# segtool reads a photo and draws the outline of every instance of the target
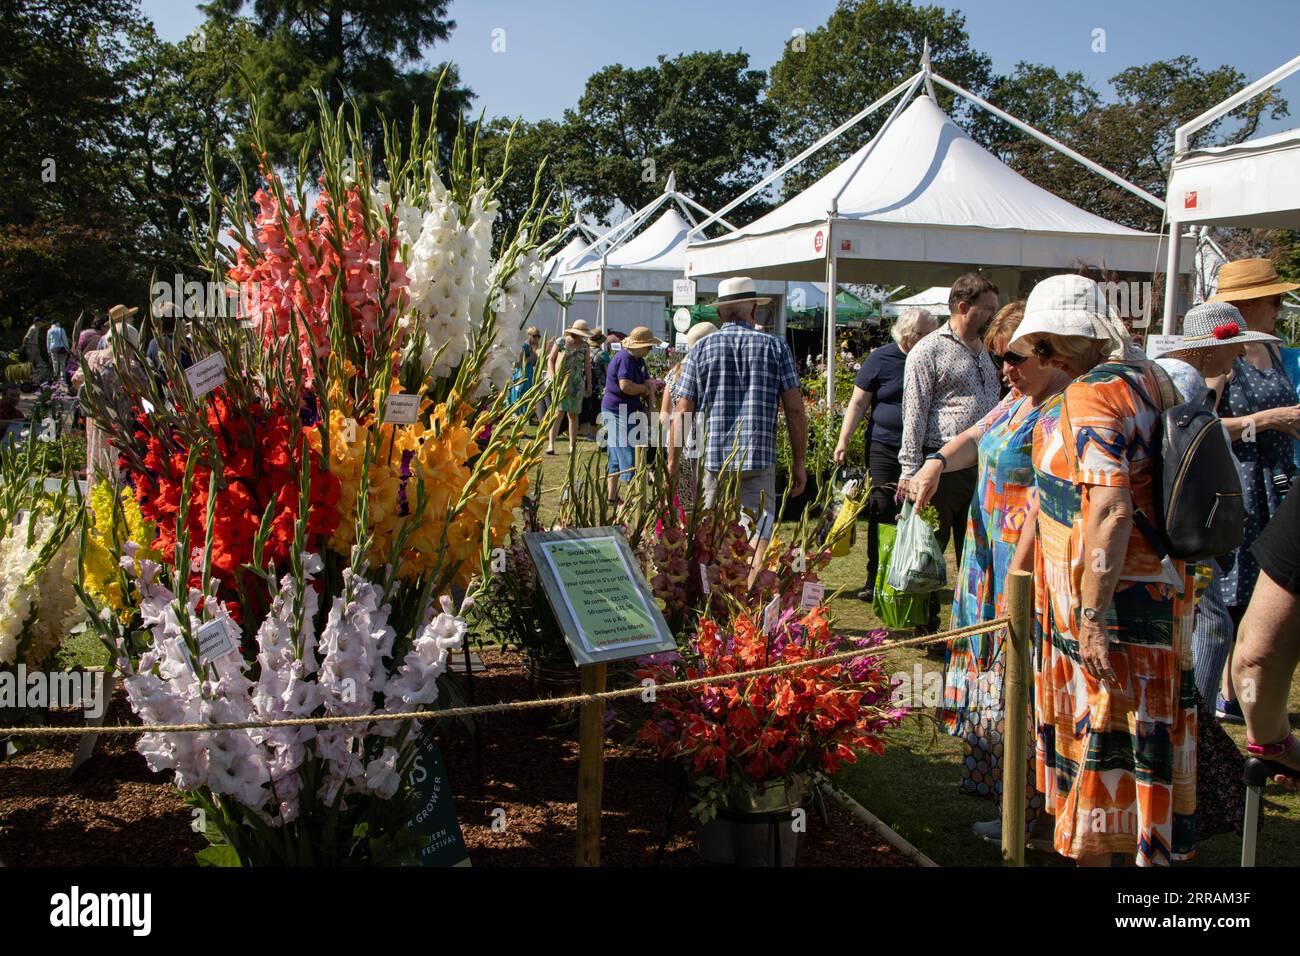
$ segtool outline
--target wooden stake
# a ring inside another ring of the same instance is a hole
[[[605,705],[601,700],[581,704],[579,740],[580,747],[577,810],[577,855],[576,862],[578,866],[600,866],[600,830],[603,780],[603,746]],[[597,664],[580,667],[581,693],[588,694],[604,692],[606,685],[606,664]]]
[[[1032,573],[1017,570],[1008,577],[1008,614],[1010,622],[1006,651],[1004,686],[1005,730],[1003,741],[1002,858],[1004,865],[1023,867],[1025,863],[1025,795],[1027,783],[1027,751],[1030,666],[1029,662],[1034,603]]]

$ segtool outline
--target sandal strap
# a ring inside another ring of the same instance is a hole
[[[1246,748],[1249,753],[1255,756],[1272,757],[1280,756],[1288,751],[1295,743],[1294,735],[1289,733],[1283,741],[1270,744],[1259,744],[1248,738]]]

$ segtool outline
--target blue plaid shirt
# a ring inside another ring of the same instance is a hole
[[[731,468],[742,471],[765,469],[776,464],[776,416],[781,394],[799,384],[790,350],[783,339],[756,330],[751,324],[730,321],[717,333],[707,337],[689,351],[674,389],[674,399],[685,398],[693,402],[697,413],[705,416],[706,440],[704,470],[719,473],[735,450]]]

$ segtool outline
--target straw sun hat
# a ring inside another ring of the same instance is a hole
[[[1283,281],[1278,275],[1273,262],[1268,259],[1254,258],[1227,262],[1220,268],[1216,293],[1209,301],[1215,303],[1223,303],[1269,297],[1300,289],[1300,284]]]
[[[570,327],[565,330],[565,335],[572,335],[587,339],[590,337],[592,331],[585,320],[576,320]]]
[[[710,322],[701,322],[692,326],[686,334],[686,340],[688,348],[693,348],[702,340],[709,335],[719,331],[718,327],[714,324]]]
[[[110,322],[119,322],[128,320],[138,312],[138,308],[129,308],[122,304],[118,304],[110,308],[108,314]]]
[[[1278,337],[1269,334],[1247,330],[1245,321],[1240,312],[1231,304],[1224,302],[1209,301],[1196,306],[1189,310],[1184,317],[1183,336],[1179,346],[1164,353],[1170,357],[1180,357],[1195,351],[1222,346],[1241,345],[1250,342],[1278,342]]]
[[[647,327],[642,326],[634,328],[622,342],[623,348],[627,349],[650,348],[661,344],[661,340],[655,337]]]

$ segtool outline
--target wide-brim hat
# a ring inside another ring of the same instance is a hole
[[[108,315],[110,322],[115,322],[128,319],[134,316],[139,311],[136,307],[129,308],[122,304],[118,304],[109,309]]]
[[[718,327],[714,324],[710,322],[701,322],[691,326],[686,335],[686,341],[688,348],[692,348],[705,338],[710,335],[719,331]]]
[[[1262,258],[1251,258],[1224,263],[1219,270],[1216,293],[1207,301],[1222,303],[1268,297],[1300,289],[1300,284],[1283,281],[1277,273],[1275,265],[1271,260]]]
[[[754,302],[758,304],[765,304],[771,301],[770,297],[759,296],[755,290],[754,281],[748,277],[737,277],[722,280],[719,284],[718,295],[714,305],[718,306],[729,303],[748,302]]]
[[[661,340],[655,337],[648,327],[635,327],[622,342],[622,347],[626,349],[649,348],[661,344]]]
[[[1278,342],[1278,336],[1248,330],[1244,319],[1237,308],[1228,303],[1209,301],[1194,307],[1187,312],[1184,318],[1182,339],[1177,347],[1166,351],[1165,356],[1176,357],[1194,351],[1217,347],[1243,345],[1249,342]]]
[[[1078,337],[1100,341],[1110,341],[1115,338],[1118,319],[1111,315],[1107,301],[1099,285],[1094,280],[1079,275],[1069,274],[1049,277],[1038,283],[1031,291],[1026,301],[1024,315],[1009,344],[1010,349],[1020,355],[1029,355],[1037,338],[1046,335]]]
[[[573,335],[581,337],[585,339],[590,337],[592,331],[585,320],[576,320],[570,327],[565,330],[565,335]]]

